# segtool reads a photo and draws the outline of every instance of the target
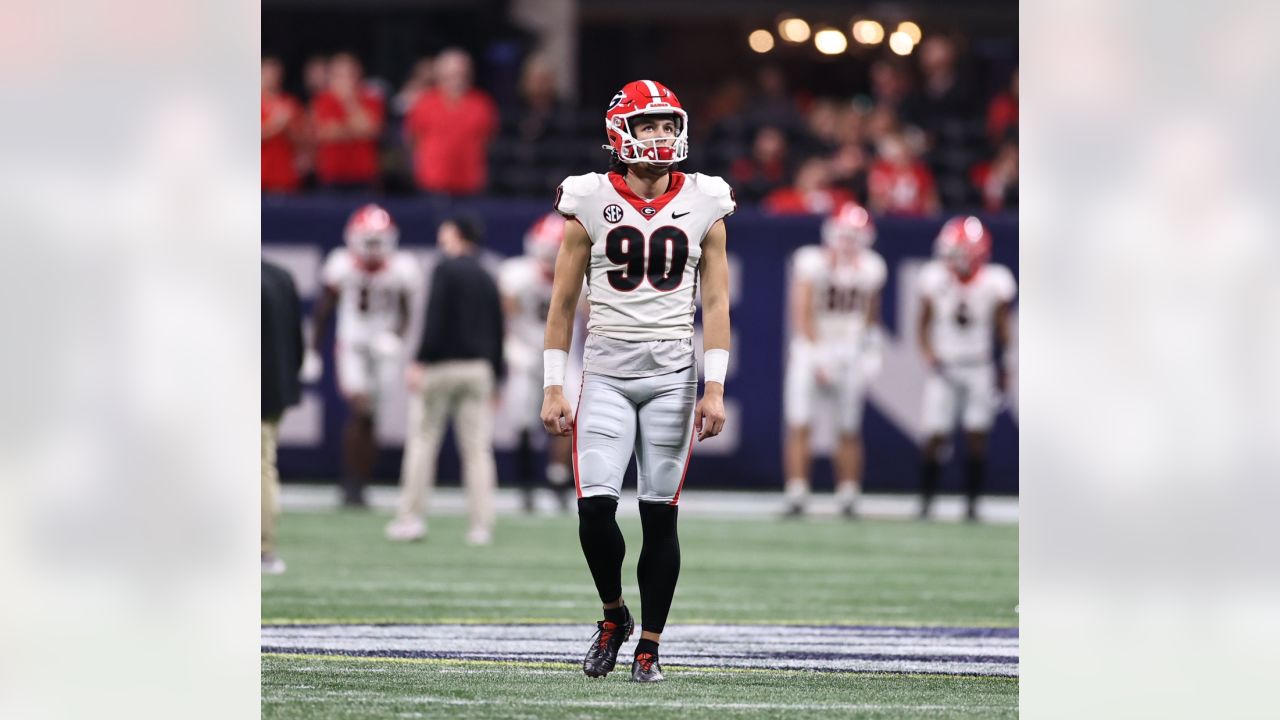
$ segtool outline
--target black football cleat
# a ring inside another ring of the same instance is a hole
[[[616,659],[622,644],[631,637],[635,626],[633,618],[628,609],[625,622],[620,625],[604,620],[597,622],[598,632],[593,636],[590,647],[583,662],[584,673],[590,677],[603,677],[613,670],[616,664]]]
[[[664,678],[657,655],[650,653],[641,653],[634,658],[631,673],[631,679],[635,682],[662,682]]]

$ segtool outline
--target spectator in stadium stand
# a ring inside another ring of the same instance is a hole
[[[572,117],[565,115],[567,109],[558,96],[556,69],[545,56],[536,54],[528,58],[522,68],[519,86],[519,101],[516,111],[511,118],[516,137],[528,146],[558,135],[562,129],[571,128]]]
[[[419,59],[414,65],[408,78],[400,90],[394,97],[391,103],[391,110],[393,115],[403,118],[407,116],[423,93],[431,89],[434,85],[434,60],[428,56]]]
[[[1014,69],[1009,86],[1006,90],[995,96],[989,104],[987,110],[986,123],[988,138],[993,146],[998,146],[1012,136],[1016,136],[1018,121],[1018,71]]]
[[[286,409],[299,402],[301,391],[299,376],[303,358],[302,318],[299,299],[294,282],[287,271],[263,260],[261,266],[262,307],[261,326],[261,563],[264,574],[279,574],[285,571],[286,565],[276,552],[276,528],[279,511],[279,477],[276,461],[279,422]]]
[[[843,203],[855,201],[855,197],[846,189],[835,187],[832,183],[830,162],[822,157],[812,157],[805,160],[797,171],[794,185],[775,190],[764,199],[763,206],[766,211],[777,214],[830,214]]]
[[[907,68],[899,61],[887,59],[879,59],[872,64],[870,70],[871,97],[876,106],[895,110],[901,107],[910,94],[911,86],[910,78]]]
[[[262,140],[261,171],[261,183],[263,192],[289,192],[297,190],[300,183],[298,164],[299,144],[303,137],[305,125],[305,115],[299,101],[283,92],[284,71],[280,61],[273,57],[263,57],[262,64],[261,136]]]
[[[1018,147],[1016,141],[1011,140],[1001,145],[993,159],[974,166],[970,173],[970,180],[981,194],[985,208],[992,211],[1016,208],[1018,200]]]
[[[868,153],[860,142],[847,142],[839,147],[831,156],[830,161],[831,176],[833,184],[851,192],[856,199],[861,203],[867,196]]]
[[[774,126],[764,126],[757,131],[750,156],[739,158],[732,163],[728,173],[731,183],[739,197],[756,203],[769,193],[787,182],[789,173],[787,153],[788,149],[786,137],[782,130]]]
[[[315,174],[322,187],[337,190],[371,190],[378,186],[379,178],[378,140],[384,123],[384,103],[382,97],[364,86],[360,61],[349,53],[340,53],[331,59],[328,70],[328,87],[313,99],[311,110],[316,142]]]
[[[472,87],[472,64],[470,56],[462,49],[452,48],[442,52],[435,61],[436,87],[422,94],[411,110],[406,122],[405,133],[413,152],[415,180],[419,188],[427,192],[459,196],[474,195],[484,190],[487,180],[487,148],[498,129],[498,114],[493,100],[481,90]]]
[[[322,55],[313,55],[304,62],[303,71],[304,99],[309,103],[313,101],[328,88],[329,76],[329,59]]]
[[[969,119],[974,110],[973,95],[959,68],[956,45],[952,39],[945,36],[935,35],[924,39],[917,53],[921,75],[921,84],[917,91],[904,101],[901,111],[904,122],[923,128],[935,139],[939,128],[951,121]]]
[[[878,155],[868,174],[868,204],[873,213],[919,216],[932,215],[939,211],[940,206],[932,173],[917,157],[901,134],[892,133],[884,136],[877,145]]]
[[[477,255],[483,231],[477,219],[459,216],[440,224],[437,243],[443,255],[432,276],[421,342],[416,357],[406,371],[406,381],[410,391],[410,406],[400,493],[395,519],[386,528],[386,536],[393,541],[420,540],[427,532],[425,517],[435,480],[437,456],[446,424],[452,418],[466,488],[469,522],[466,540],[471,545],[489,545],[492,539],[496,472],[492,441],[493,403],[496,383],[504,377],[504,320],[497,283],[479,263]]]
[[[761,68],[757,76],[757,87],[746,103],[745,115],[748,126],[757,127],[768,125],[780,128],[788,133],[802,132],[804,123],[803,118],[794,99],[788,91],[786,76],[778,66],[767,65]]]

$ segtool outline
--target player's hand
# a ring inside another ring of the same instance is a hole
[[[549,386],[544,391],[544,401],[540,416],[545,430],[553,436],[570,436],[574,419],[572,415],[572,408],[563,393],[562,386]]]
[[[940,371],[941,365],[935,353],[930,349],[924,349],[923,355],[926,366],[933,371]]]
[[[832,379],[831,375],[826,368],[822,366],[815,367],[815,378],[817,383],[820,387],[824,387],[828,386],[832,383]]]
[[[717,382],[706,383],[703,396],[696,406],[695,413],[695,430],[698,434],[699,441],[718,435],[723,430],[726,418],[723,397],[723,385]]]
[[[1007,396],[1009,389],[1009,374],[1007,368],[1003,367],[998,367],[996,373],[996,378],[997,388],[1001,395]]]
[[[425,385],[426,375],[426,369],[423,364],[414,362],[407,365],[405,371],[405,379],[406,385],[410,391],[416,393],[421,392]]]
[[[322,378],[324,364],[323,359],[320,353],[314,349],[309,348],[305,351],[302,364],[299,373],[299,379],[306,384],[315,384]]]

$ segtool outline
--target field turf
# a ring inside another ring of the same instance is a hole
[[[500,517],[493,547],[465,546],[463,517],[433,517],[427,541],[403,546],[382,539],[385,513],[319,510],[287,513],[281,518],[280,552],[290,566],[285,576],[263,577],[263,718],[442,717],[604,717],[643,711],[645,718],[902,717],[1006,717],[1016,715],[1017,526],[871,520],[681,517],[683,568],[662,649],[667,683],[642,687],[625,681],[632,642],[623,647],[619,670],[602,681],[585,678],[577,664],[600,610],[580,549],[573,517]],[[768,625],[781,641],[791,634],[833,639],[831,649],[848,642],[869,643],[857,654],[843,656],[844,667],[880,667],[890,652],[903,659],[901,672],[825,671],[827,652],[769,654],[750,645],[764,629]],[[967,654],[1012,676],[911,671],[913,664],[946,652]],[[465,625],[499,636],[528,637],[528,652],[476,658]],[[328,625],[370,625],[345,631],[357,639],[325,638],[324,648],[276,647],[267,633],[301,632],[324,636]],[[634,609],[640,606],[634,571],[640,540],[638,518],[619,519],[628,542],[623,594]],[[720,648],[741,642],[732,662],[693,652],[694,625],[714,634]],[[992,651],[956,649],[950,643],[975,643]],[[457,628],[457,653],[450,644],[450,628]]]

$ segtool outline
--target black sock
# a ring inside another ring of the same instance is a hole
[[[927,458],[923,460],[922,469],[921,486],[923,499],[925,503],[931,502],[936,492],[939,475],[940,475],[941,466],[937,459]]]
[[[618,626],[624,625],[629,617],[629,611],[624,604],[617,608],[604,608],[604,620],[613,623]]]
[[[966,491],[970,508],[974,506],[983,486],[986,473],[986,457],[970,455],[966,462]]]
[[[656,656],[658,653],[659,642],[645,638],[641,638],[638,642],[634,654],[638,656],[644,653],[648,653]]]
[[[680,570],[680,550],[676,526],[678,507],[673,505],[641,502],[639,505],[643,531],[643,545],[637,567],[642,614],[642,629],[658,634],[663,631],[669,611]]]
[[[603,603],[611,603],[622,597],[621,573],[625,550],[624,538],[616,522],[617,499],[597,496],[578,499],[580,542],[600,598]]]
[[[519,481],[522,489],[529,490],[533,487],[534,465],[534,459],[531,439],[529,430],[522,430],[520,434],[517,449],[517,464]]]

